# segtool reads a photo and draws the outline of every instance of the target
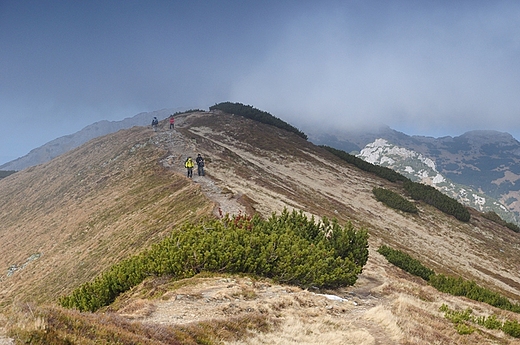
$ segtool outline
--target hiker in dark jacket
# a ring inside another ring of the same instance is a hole
[[[152,126],[155,132],[156,131],[157,131],[158,120],[157,117],[154,117],[152,121]]]
[[[203,176],[205,175],[204,170],[204,160],[200,153],[199,153],[196,159],[196,161],[198,168],[198,174],[199,176]]]

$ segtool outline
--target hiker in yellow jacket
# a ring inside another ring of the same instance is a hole
[[[186,161],[185,162],[185,166],[187,169],[187,176],[188,178],[192,178],[194,163],[191,157],[192,156],[188,157]]]

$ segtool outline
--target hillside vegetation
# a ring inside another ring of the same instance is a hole
[[[328,147],[322,146],[333,154],[365,171],[372,173],[391,182],[403,181],[403,186],[406,192],[415,200],[421,200],[433,206],[447,214],[455,216],[459,221],[468,222],[470,218],[470,214],[466,207],[454,199],[444,194],[435,188],[424,184],[412,181],[400,174],[386,167],[376,165],[366,162],[359,158],[349,154],[343,151]],[[392,200],[391,204],[404,211],[415,213],[414,208],[404,199],[397,197],[395,193],[389,193],[380,188],[373,190],[378,200],[383,199],[387,201]]]
[[[7,170],[0,170],[0,179],[4,178],[16,172],[17,171]]]
[[[293,132],[241,116],[212,111],[178,114],[173,132],[163,120],[157,133],[142,126],[99,138],[48,163],[19,172],[0,180],[0,237],[3,253],[0,262],[0,277],[0,327],[8,327],[10,337],[21,343],[63,343],[176,344],[180,343],[309,344],[324,342],[331,344],[515,344],[514,335],[470,321],[457,329],[447,317],[471,308],[475,320],[494,316],[511,330],[519,314],[439,291],[426,281],[392,266],[376,249],[384,245],[407,253],[437,275],[467,281],[504,297],[515,306],[520,299],[520,276],[518,269],[519,234],[469,208],[470,218],[464,222],[421,199],[413,201],[419,212],[406,213],[386,206],[374,197],[373,188],[382,188],[408,198],[404,180],[384,178],[313,144]],[[79,297],[76,307],[90,311],[109,303],[96,312],[79,312],[58,307],[59,296],[64,305],[96,286],[110,297],[97,305]],[[182,161],[200,152],[206,159],[206,176],[187,179]],[[146,263],[144,271],[134,267],[125,272],[130,263]],[[266,226],[284,223],[284,216],[292,226]],[[360,240],[352,251],[352,242],[344,237]],[[227,209],[241,217],[226,217]],[[252,276],[247,278],[235,273],[244,271]],[[333,246],[334,233],[341,235]],[[126,277],[133,281],[123,287]]]
[[[307,135],[293,126],[269,113],[255,108],[249,105],[245,105],[240,103],[223,102],[210,107],[210,110],[219,110],[229,114],[235,114],[241,116],[266,124],[270,125],[292,132],[296,134],[304,139],[307,139]]]
[[[0,259],[0,273],[12,268],[10,276],[2,274],[1,281],[0,308],[8,307],[13,300],[46,302],[54,301],[63,294],[69,292],[79,284],[91,279],[111,265],[140,251],[163,238],[175,227],[189,219],[195,221],[211,212],[213,204],[202,195],[199,189],[188,181],[161,166],[158,162],[167,152],[154,145],[149,133],[140,127],[94,140],[48,163],[26,169],[1,180],[0,188],[2,209],[0,214],[2,251]],[[28,262],[29,257],[39,258]]]
[[[305,287],[332,288],[354,284],[368,258],[367,231],[355,231],[351,225],[342,229],[336,222],[330,222],[325,218],[321,224],[315,224],[313,220],[309,221],[302,213],[284,211],[280,216],[272,215],[266,222],[257,216],[252,218],[239,215],[232,218],[206,222],[197,226],[189,223],[173,232],[168,238],[153,246],[150,250],[116,265],[92,282],[82,285],[69,296],[61,297],[60,304],[65,307],[78,309],[82,311],[94,311],[113,302],[118,295],[141,283],[146,277],[166,275],[178,279],[190,277],[202,272],[241,273],[270,278],[278,282]]]

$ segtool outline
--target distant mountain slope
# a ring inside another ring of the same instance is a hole
[[[442,192],[464,204],[483,212],[493,211],[506,221],[516,223],[518,222],[518,213],[508,210],[508,208],[500,202],[473,188],[453,182],[442,175],[437,169],[436,164],[432,159],[425,157],[421,154],[411,150],[394,145],[383,139],[377,139],[373,142],[366,145],[357,156],[370,163],[387,167],[396,171],[407,177],[411,180],[433,186],[442,191]]]
[[[314,135],[311,139],[314,143],[327,145],[350,152],[359,153],[367,145],[381,138],[396,146],[405,148],[432,160],[435,164],[437,171],[443,176],[456,184],[467,186],[494,199],[507,206],[509,210],[520,213],[520,163],[520,143],[509,134],[495,131],[471,131],[456,137],[444,137],[438,138],[419,136],[409,136],[403,133],[393,130],[388,127],[383,126],[375,130],[360,132],[348,131],[341,133]]]
[[[173,109],[164,109],[156,111],[140,113],[132,117],[126,118],[120,121],[107,121],[105,120],[94,123],[73,134],[60,137],[32,150],[26,155],[4,164],[0,166],[0,170],[14,170],[19,171],[32,166],[50,161],[50,160],[83,144],[90,140],[107,134],[116,132],[122,129],[127,129],[136,126],[145,126],[150,124],[155,115],[159,119],[163,119],[173,113]]]

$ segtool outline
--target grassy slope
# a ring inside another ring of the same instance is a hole
[[[419,214],[413,215],[397,212],[377,202],[371,193],[374,186],[387,188],[403,194],[401,187],[360,171],[327,152],[292,134],[238,117],[198,114],[179,119],[179,130],[194,148],[193,152],[202,152],[207,159],[207,174],[234,197],[248,200],[249,208],[266,216],[285,207],[302,209],[310,214],[339,218],[340,222],[352,221],[356,227],[367,227],[371,235],[371,256],[364,280],[369,282],[378,279],[384,281],[378,291],[386,296],[377,307],[392,315],[409,334],[425,333],[423,339],[437,335],[447,343],[455,336],[437,313],[436,300],[447,300],[386,263],[374,250],[383,243],[405,251],[440,273],[459,274],[518,300],[520,296],[520,278],[517,267],[517,250],[520,246],[520,236],[484,218],[474,211],[470,223],[462,223],[427,205],[419,204]],[[150,140],[151,131],[137,128],[94,141],[46,165],[34,168],[1,181],[0,241],[8,243],[5,257],[0,257],[0,268],[4,273],[10,263],[21,263],[34,252],[43,252],[43,256],[0,284],[3,305],[14,296],[48,301],[95,275],[102,269],[163,236],[175,224],[188,218],[195,219],[211,212],[212,205],[204,200],[196,185],[161,167],[158,161],[167,154],[168,146]],[[39,289],[49,290],[44,296],[37,293]],[[426,319],[428,323],[413,321]]]
[[[0,284],[0,305],[6,306],[13,298],[34,300],[39,302],[50,301],[95,276],[115,262],[139,251],[166,235],[176,224],[197,219],[211,213],[212,203],[201,194],[199,189],[182,176],[162,168],[158,161],[166,153],[150,140],[150,132],[145,128],[135,128],[94,140],[79,148],[44,165],[33,167],[0,181],[1,208],[0,215],[0,240],[2,244],[2,255],[0,259],[0,272],[4,273],[11,264],[22,265],[32,254],[41,253],[41,257],[9,277],[3,275]]]
[[[315,215],[339,218],[340,222],[352,221],[355,225],[369,228],[372,246],[384,243],[406,251],[441,273],[456,274],[496,289],[510,297],[520,300],[520,276],[515,268],[518,262],[516,252],[520,245],[520,236],[506,228],[484,218],[477,212],[471,209],[472,219],[467,223],[463,223],[423,203],[418,204],[419,212],[416,216],[393,210],[376,201],[372,192],[373,187],[385,187],[405,196],[404,190],[399,183],[391,183],[364,172],[342,161],[335,156],[292,134],[235,116],[207,116],[191,118],[185,134],[199,141],[199,145],[206,148],[218,165],[213,167],[211,174],[236,193],[248,195],[256,204],[257,211],[266,215],[285,206],[295,207]]]

